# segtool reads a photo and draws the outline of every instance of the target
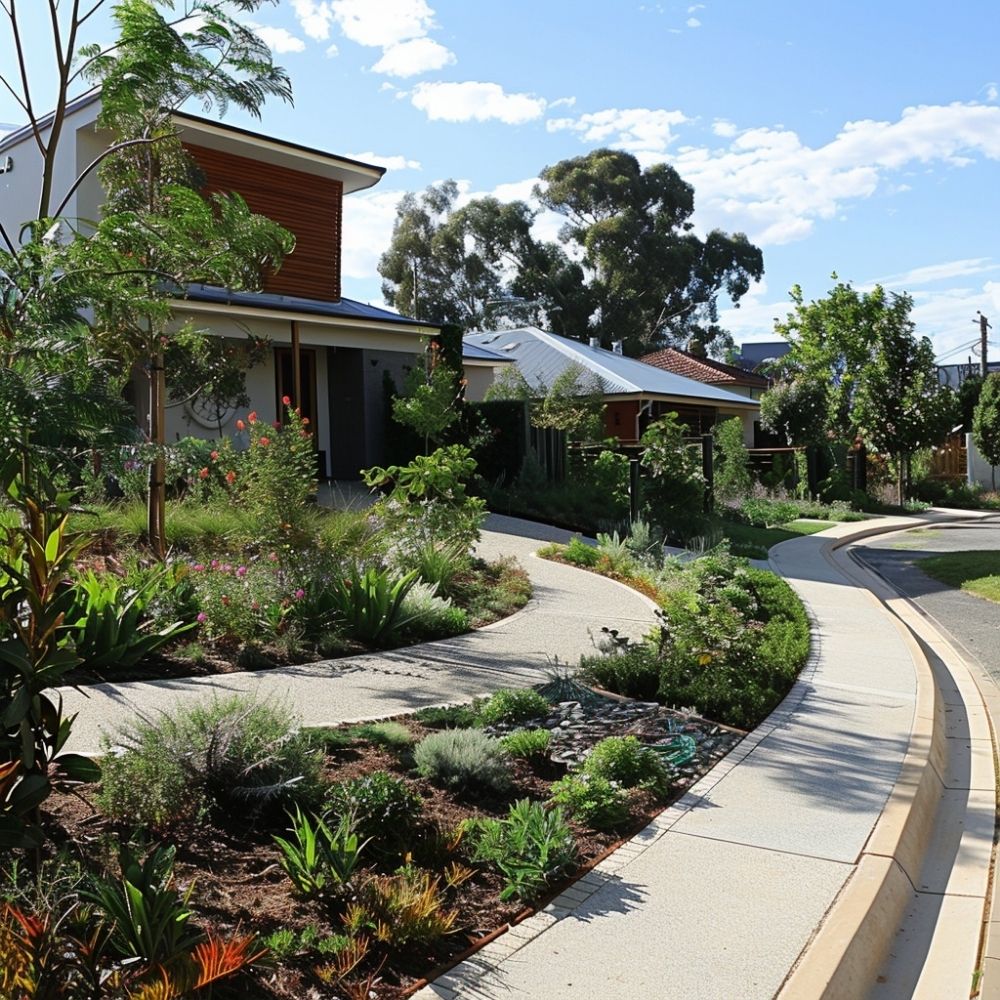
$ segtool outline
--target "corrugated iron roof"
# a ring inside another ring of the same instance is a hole
[[[463,342],[463,347],[462,354],[463,360],[470,360],[491,362],[497,364],[513,363],[514,359],[506,354],[502,354],[498,352],[471,342],[466,339]]]
[[[464,342],[480,346],[513,358],[529,384],[551,385],[555,378],[575,362],[596,374],[601,380],[606,395],[636,395],[668,397],[702,404],[757,408],[759,403],[726,390],[673,373],[609,351],[530,327],[519,329],[468,334]]]

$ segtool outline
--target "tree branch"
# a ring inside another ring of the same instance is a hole
[[[57,217],[61,215],[72,196],[90,173],[99,166],[101,162],[109,156],[127,147],[144,144],[151,144],[157,142],[166,137],[144,137],[121,142],[110,147],[97,156],[78,176],[52,215]]]
[[[16,0],[10,0],[9,16],[11,24],[19,73],[21,78],[23,91],[23,105],[29,120],[36,143],[43,158],[47,152],[32,104],[27,75],[26,61],[24,51],[16,9]]]

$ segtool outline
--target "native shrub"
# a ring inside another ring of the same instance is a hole
[[[435,784],[461,792],[466,790],[502,793],[511,787],[511,778],[505,752],[500,742],[477,730],[456,729],[432,733],[419,743],[414,750],[414,759],[418,772]]]
[[[663,797],[669,792],[671,781],[671,771],[656,753],[633,736],[610,736],[597,743],[584,760],[582,771],[594,777],[606,779],[625,788],[639,787],[651,791],[658,797]]]
[[[473,861],[490,863],[504,876],[505,885],[500,898],[504,900],[515,898],[530,900],[540,895],[551,881],[567,870],[575,862],[577,851],[575,839],[560,808],[548,809],[541,803],[523,799],[512,805],[505,820],[485,819],[467,822],[466,829]]]
[[[564,808],[572,817],[596,830],[608,830],[622,825],[629,819],[629,813],[627,795],[620,786],[605,777],[585,772],[569,774],[553,784],[551,790],[551,801],[556,805]]]
[[[479,722],[485,726],[495,725],[499,723],[517,723],[546,716],[550,709],[549,703],[541,694],[529,688],[527,689],[501,689],[493,693],[488,700],[479,707],[478,714]]]

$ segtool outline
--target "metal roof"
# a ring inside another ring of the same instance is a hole
[[[462,347],[462,354],[463,360],[482,361],[497,364],[513,363],[515,359],[509,356],[487,348],[464,339]]]
[[[634,395],[667,397],[699,404],[759,408],[759,403],[748,398],[644,363],[601,348],[597,348],[531,327],[510,330],[475,333],[466,336],[465,343],[487,348],[515,360],[529,384],[551,385],[555,378],[575,362],[597,375],[601,380],[606,395]]]
[[[195,284],[187,287],[184,297],[189,300],[211,303],[243,306],[252,308],[269,309],[341,318],[397,324],[423,328],[438,329],[438,325],[415,320],[375,306],[344,298],[337,301],[325,301],[265,292],[233,291],[214,286]]]

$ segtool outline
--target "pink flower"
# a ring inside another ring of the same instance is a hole
[[[217,450],[213,450],[210,454],[210,460],[214,461],[218,460],[219,456],[219,452]]]
[[[270,440],[267,436],[262,436],[259,440],[259,445],[262,447],[266,447],[270,444]]]
[[[196,564],[191,568],[195,572],[204,572],[205,568],[204,564]]]
[[[206,466],[199,471],[199,477],[203,480],[208,478],[209,474],[209,470]]]
[[[280,421],[276,420],[271,423],[274,430],[281,430],[281,425]]]
[[[297,600],[301,600],[305,595],[304,589],[300,588],[295,591],[294,596]]]
[[[236,575],[241,578],[246,576],[247,572],[247,566],[239,566],[236,571]]]
[[[210,564],[212,569],[218,569],[220,565],[219,561],[217,559],[213,559]]]
[[[247,419],[250,424],[254,424],[257,420],[257,411],[251,411],[248,415]]]
[[[286,407],[291,405],[291,397],[285,394],[282,398],[282,404]]]
[[[209,618],[205,612],[200,612],[197,616],[197,621],[200,623],[204,623]]]
[[[225,478],[228,484],[231,485],[235,482],[236,478],[236,472],[231,470],[227,472]]]
[[[278,555],[275,551],[270,552],[268,557],[270,561],[275,562],[278,560]]]
[[[256,611],[260,609],[260,603],[256,600],[252,602],[251,606],[252,610]]]
[[[242,432],[245,428],[245,422],[241,419],[236,420],[236,427],[237,431]]]

